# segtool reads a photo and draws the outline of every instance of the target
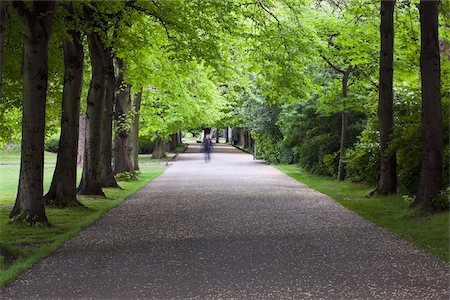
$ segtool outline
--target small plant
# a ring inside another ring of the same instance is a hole
[[[413,203],[414,197],[413,197],[409,195],[402,195],[401,197],[404,202],[410,205]]]
[[[450,187],[446,187],[448,188],[444,189],[437,195],[432,198],[432,202],[435,207],[441,210],[449,210],[450,204]]]
[[[115,175],[116,182],[117,181],[126,181],[124,182],[135,181],[136,179],[136,175],[134,173],[130,172],[122,172],[124,173],[119,173]]]

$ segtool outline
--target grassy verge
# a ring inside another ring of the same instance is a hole
[[[139,176],[140,181],[126,182],[118,182],[123,189],[113,189],[109,188],[105,189],[106,199],[94,199],[80,196],[80,200],[88,209],[73,208],[63,209],[46,208],[48,218],[53,227],[43,227],[38,225],[32,228],[24,225],[7,224],[8,216],[14,202],[15,190],[11,182],[7,191],[9,196],[4,196],[5,191],[1,190],[2,198],[0,202],[0,244],[10,252],[17,258],[11,265],[6,262],[0,262],[0,286],[4,286],[19,275],[56,249],[64,242],[78,234],[81,230],[85,229],[107,211],[116,206],[145,185],[146,183],[155,178],[165,171],[165,167],[158,165],[153,165],[142,168],[142,172]],[[0,182],[6,181],[8,176],[3,173],[3,169],[10,166],[1,166],[0,171]],[[46,184],[51,180],[51,177],[47,177]],[[15,185],[17,186],[18,173],[15,180]]]
[[[424,249],[445,261],[450,262],[449,253],[449,211],[442,212],[431,215],[425,215],[417,210],[409,208],[410,200],[399,195],[368,197],[368,194],[375,188],[359,184],[343,181],[339,181],[332,178],[316,176],[301,170],[298,166],[292,165],[275,165],[275,167],[289,176],[334,199],[341,204],[351,210],[407,240],[419,247]]]

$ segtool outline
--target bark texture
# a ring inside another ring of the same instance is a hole
[[[131,85],[124,82],[123,61],[117,58],[116,65],[118,70],[117,83],[116,90],[117,88],[117,94],[115,98],[115,127],[114,150],[114,174],[126,172],[134,173],[134,169],[132,163],[132,151],[130,143],[132,130],[130,119],[131,103]]]
[[[53,177],[50,189],[44,197],[46,204],[51,204],[59,207],[76,206],[84,206],[76,199],[76,185],[78,144],[79,122],[80,102],[83,79],[83,63],[84,55],[80,32],[74,31],[70,33],[71,39],[64,38],[63,43],[65,72],[64,77],[64,84],[62,105],[61,130],[56,166]]]
[[[139,92],[135,94],[134,99],[134,108],[133,129],[133,166],[134,170],[139,170],[139,133],[140,115],[140,111],[142,96],[142,87]]]
[[[102,190],[101,182],[102,178],[102,174],[100,165],[102,146],[101,140],[102,138],[102,123],[103,107],[105,102],[106,92],[106,78],[104,68],[104,46],[98,34],[94,32],[88,35],[88,41],[92,71],[92,76],[87,101],[86,126],[86,130],[85,153],[84,157],[82,178],[78,190],[78,194],[87,195],[105,196]]]
[[[155,141],[154,150],[153,150],[151,158],[156,159],[160,159],[165,158],[164,144],[163,140],[159,137],[157,137]]]
[[[104,59],[104,75],[106,78],[106,85],[105,100],[102,115],[102,126],[101,149],[102,149],[101,156],[101,183],[102,187],[107,187],[120,188],[114,177],[114,173],[112,167],[112,159],[113,151],[112,147],[113,125],[113,115],[115,99],[116,81],[114,69],[113,56],[111,51],[109,48],[103,47],[104,53],[103,57]]]
[[[79,132],[78,137],[79,135],[78,142],[78,150],[77,161],[77,165],[82,166],[83,166],[85,148],[86,134],[86,128],[87,118],[84,114],[79,117]]]
[[[344,161],[346,148],[345,145],[347,137],[348,125],[348,112],[342,110],[341,115],[341,125],[340,146],[339,155],[338,170],[337,179],[340,180],[344,180],[345,178],[345,168]]]
[[[22,70],[22,90],[23,108],[22,131],[21,158],[18,191],[15,204],[9,216],[10,221],[23,220],[30,224],[40,223],[49,224],[45,211],[43,196],[44,141],[46,96],[48,81],[48,46],[55,6],[55,2],[51,1],[43,2],[33,1],[30,9],[21,1],[13,2],[13,6],[24,27],[24,52]]]
[[[342,81],[342,92],[343,110],[341,113],[341,128],[340,145],[339,156],[338,169],[337,180],[345,180],[345,166],[344,161],[346,149],[346,144],[348,128],[348,113],[346,110],[346,100],[348,96],[348,82],[350,74],[354,71],[351,66],[344,71],[342,71],[343,76]]]
[[[419,187],[413,205],[423,205],[427,211],[433,211],[435,208],[432,202],[432,197],[439,193],[442,188],[443,182],[443,161],[442,157],[443,145],[442,110],[441,106],[440,83],[440,60],[438,30],[438,5],[439,1],[420,1],[420,8],[421,38],[421,54],[420,58],[421,72],[422,98],[422,141],[421,170]]]
[[[393,94],[393,63],[394,41],[394,12],[395,0],[393,1],[381,1],[381,13],[380,36],[381,43],[380,60],[379,84],[378,114],[380,138],[380,174],[378,186],[376,192],[383,195],[392,194],[396,193],[397,188],[396,153],[393,151],[389,151],[389,147],[394,129]]]

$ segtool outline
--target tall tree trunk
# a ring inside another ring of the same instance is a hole
[[[165,158],[164,144],[163,140],[159,137],[157,137],[155,141],[154,149],[152,154],[151,158],[156,159],[160,159]]]
[[[120,58],[116,60],[116,65],[119,72],[117,78],[117,83],[116,87],[118,91],[115,100],[115,127],[114,150],[114,174],[125,172],[130,172],[135,173],[132,164],[131,152],[129,148],[129,142],[131,130],[129,126],[129,122],[131,106],[131,85],[124,82],[123,66],[123,62]]]
[[[84,161],[85,146],[86,136],[86,128],[87,118],[85,114],[81,115],[80,114],[79,121],[78,147],[77,164],[77,165],[82,166]]]
[[[170,148],[170,150],[175,150],[178,144],[177,133],[175,133],[171,135]]]
[[[44,198],[47,204],[53,204],[58,207],[77,206],[84,206],[76,199],[76,186],[78,137],[79,123],[80,102],[83,79],[83,49],[80,32],[73,31],[71,33],[71,40],[63,38],[64,62],[65,68],[61,123],[61,132],[56,165],[50,189]]]
[[[3,76],[3,72],[4,46],[5,33],[6,23],[6,6],[8,2],[4,1],[0,1],[0,99],[2,99]]]
[[[133,164],[134,170],[139,170],[139,135],[140,115],[140,111],[142,96],[142,89],[143,91],[142,87],[139,92],[135,94],[134,99],[134,109],[133,130]]]
[[[101,161],[102,141],[102,123],[103,107],[105,102],[106,92],[106,79],[104,67],[104,46],[97,32],[93,32],[88,35],[88,41],[92,71],[92,77],[87,99],[86,128],[85,154],[83,164],[83,171],[81,181],[77,191],[80,195],[89,195],[106,196],[103,192],[101,183],[102,179]]]
[[[116,82],[112,52],[109,48],[104,47],[104,67],[106,79],[106,85],[105,102],[102,113],[102,127],[101,146],[102,150],[101,157],[101,166],[102,176],[101,183],[102,187],[108,187],[119,188],[114,176],[114,173],[112,167],[112,155],[113,153],[112,144],[113,131],[112,127],[113,121],[113,115],[115,100]]]
[[[350,74],[352,71],[352,67],[350,67],[343,73],[342,84],[342,90],[343,110],[341,113],[341,128],[340,147],[339,156],[338,169],[337,180],[345,180],[345,166],[344,162],[346,147],[345,145],[347,137],[348,125],[348,113],[346,110],[346,105],[345,103],[348,96],[348,82]]]
[[[440,59],[438,33],[438,5],[439,1],[422,1],[420,3],[421,43],[421,54],[420,58],[421,72],[422,98],[422,144],[421,165],[420,184],[413,205],[423,205],[427,211],[433,211],[435,208],[432,202],[432,197],[439,193],[442,188],[443,180],[443,160],[442,156],[443,146],[443,133],[441,100],[440,89]]]
[[[17,1],[12,3],[24,27],[24,48],[22,72],[22,80],[23,86],[22,90],[23,104],[22,133],[21,158],[18,191],[15,204],[9,216],[10,221],[23,220],[30,224],[40,223],[49,224],[45,211],[43,196],[44,143],[46,97],[48,82],[48,47],[55,5],[53,1],[42,2],[33,0],[31,10],[21,1]]]
[[[337,179],[340,180],[344,180],[345,178],[345,164],[344,166],[345,150],[346,150],[345,145],[348,128],[348,112],[342,110],[341,115],[341,129],[340,144],[339,157],[338,170]]]
[[[227,126],[226,129],[226,143],[227,143],[231,142],[229,140],[229,133],[230,127]]]
[[[177,134],[178,139],[177,142],[179,144],[183,144],[182,137],[182,132],[180,131],[178,131]]]
[[[376,192],[384,195],[396,193],[397,185],[396,158],[396,152],[388,150],[391,141],[394,128],[393,97],[393,63],[394,41],[394,12],[395,0],[393,1],[381,1],[381,13],[380,36],[381,43],[380,60],[379,84],[378,114],[380,138],[380,174],[378,186]]]
[[[219,143],[220,134],[220,130],[218,127],[216,130],[216,143]]]

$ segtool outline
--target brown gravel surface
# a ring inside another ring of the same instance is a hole
[[[1,299],[174,299],[178,298],[201,299],[449,299],[449,265],[354,214],[327,197],[301,184],[262,162],[254,161],[251,156],[236,150],[230,146],[216,145],[210,163],[205,163],[196,143],[163,174],[62,247],[1,291]]]

